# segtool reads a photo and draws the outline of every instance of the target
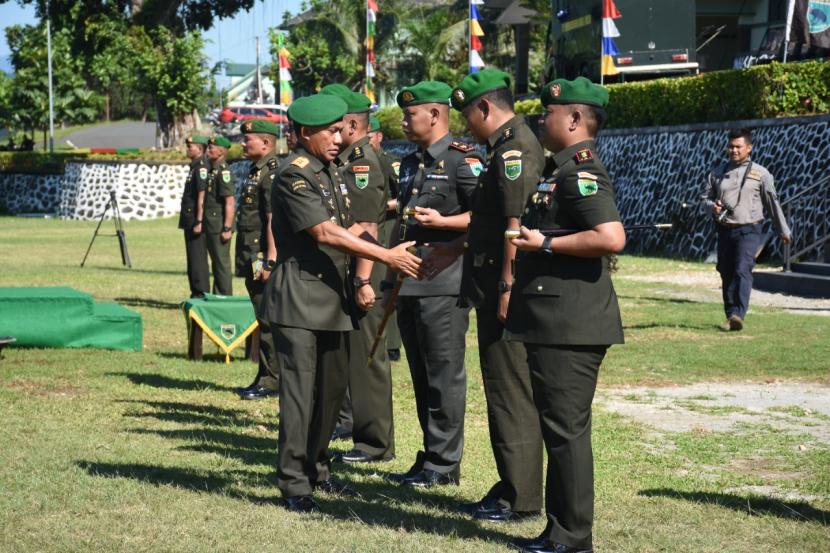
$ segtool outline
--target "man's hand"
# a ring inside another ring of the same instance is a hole
[[[230,241],[232,236],[232,235],[231,231],[221,232],[220,237],[222,243],[226,243]]]
[[[785,244],[791,244],[793,243],[792,236],[790,235],[783,235],[783,233],[780,237],[781,241]]]
[[[721,212],[723,207],[721,202],[722,201],[718,200],[713,203],[712,208],[713,212],[717,217]]]
[[[415,215],[413,216],[418,222],[419,226],[430,228],[442,228],[444,217],[436,210],[431,208],[419,207],[415,206]]]
[[[418,278],[418,273],[421,263],[421,259],[409,252],[407,249],[415,245],[415,241],[411,241],[398,244],[395,248],[387,250],[387,259],[385,262],[393,271],[404,274],[413,278]]]
[[[192,229],[193,234],[197,234],[195,235],[201,234],[202,230],[202,223],[196,223],[192,228]]]
[[[371,285],[364,285],[357,288],[355,298],[357,306],[364,311],[369,311],[373,306],[375,302],[375,294]]]
[[[422,260],[420,272],[420,278],[424,278],[431,280],[456,261],[459,256],[463,253],[463,248],[458,248],[454,243],[436,243],[424,244],[433,250]]]
[[[527,251],[535,251],[540,249],[545,236],[537,230],[531,230],[521,225],[520,232],[520,236],[516,238],[511,239],[511,243],[520,250]]]
[[[497,316],[500,322],[503,324],[506,322],[510,297],[510,291],[499,294],[499,298],[497,312]]]
[[[260,280],[264,282],[266,282],[270,276],[271,272],[267,268],[263,267],[260,271],[258,271],[254,277],[254,280]]]

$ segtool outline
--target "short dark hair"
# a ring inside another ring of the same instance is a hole
[[[752,135],[751,131],[747,128],[734,128],[729,130],[728,135],[728,140],[731,141],[736,139],[743,138],[747,144],[752,144]]]
[[[500,88],[483,94],[481,97],[487,100],[502,109],[509,110],[514,110],[514,98],[510,89],[506,88]]]
[[[585,122],[588,133],[595,137],[602,128],[604,128],[608,118],[607,111],[601,107],[589,105],[580,105],[582,113],[587,117]]]

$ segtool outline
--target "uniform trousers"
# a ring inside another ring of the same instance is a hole
[[[591,406],[596,387],[598,370],[609,346],[558,346],[526,343],[526,347],[531,374],[534,400],[537,409],[548,459],[545,495],[547,526],[542,534],[552,541],[576,548],[591,549],[594,498],[592,446],[591,441]]]
[[[463,451],[464,420],[466,397],[466,375],[464,362],[465,348],[465,336],[469,321],[469,308],[457,306],[457,296],[398,297],[397,312],[398,324],[406,353],[414,388],[418,418],[423,434],[424,454],[417,457],[423,462],[417,469],[429,469],[444,474],[458,474]]]
[[[232,279],[230,253],[230,241],[223,243],[221,239],[221,234],[215,233],[205,233],[207,249],[210,258],[213,275],[213,286],[212,290],[214,294],[224,295],[228,296],[232,295]]]
[[[350,351],[350,366],[349,387],[339,417],[337,424],[352,431],[354,448],[373,456],[390,457],[395,455],[391,367],[388,357],[385,337],[382,337],[373,357],[369,361],[368,356],[384,314],[384,308],[379,301],[359,320],[359,329],[349,333]]]
[[[717,269],[720,274],[722,283],[722,293],[725,313],[727,318],[735,314],[743,320],[748,310],[753,278],[752,273],[755,263],[755,255],[763,240],[762,224],[758,223],[731,228],[721,225],[717,225],[718,245],[718,254]]]
[[[314,484],[328,480],[331,476],[328,445],[348,383],[348,337],[346,332],[309,330],[272,324],[277,354],[282,369],[280,383],[280,411],[278,449],[278,486],[285,498],[311,494]]]
[[[527,362],[527,354],[523,344],[503,339],[504,326],[498,318],[496,310],[480,308],[476,310],[479,353],[487,407],[490,440],[500,480],[488,491],[487,496],[514,511],[540,511],[542,503],[542,436],[533,396],[530,372]]]
[[[186,251],[187,271],[191,297],[201,296],[208,292],[210,288],[207,247],[207,242],[204,233],[194,234],[191,229],[184,229],[184,235]]]
[[[278,391],[280,386],[280,359],[275,355],[274,338],[271,331],[271,325],[260,315],[265,281],[253,279],[253,270],[249,262],[242,266],[241,271],[245,279],[245,285],[254,308],[259,328],[259,350],[258,371],[253,383],[272,391]]]

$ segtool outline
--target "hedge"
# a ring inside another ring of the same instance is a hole
[[[745,69],[714,72],[682,78],[668,78],[639,82],[608,85],[610,99],[608,108],[609,128],[629,128],[752,119],[821,114],[830,112],[830,61],[811,61],[809,62],[784,64],[776,63]],[[516,113],[530,114],[541,113],[542,107],[538,99],[516,102]]]
[[[401,125],[402,119],[402,111],[400,107],[396,106],[390,106],[379,109],[376,115],[381,123],[381,130],[384,135],[384,139],[395,140],[400,140],[405,138]],[[466,121],[459,111],[452,109],[450,111],[450,131],[453,135],[458,137],[467,135],[466,125]]]

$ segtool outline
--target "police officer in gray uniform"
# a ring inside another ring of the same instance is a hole
[[[189,172],[185,184],[182,198],[178,225],[184,232],[186,249],[187,271],[191,298],[202,297],[209,291],[209,271],[207,257],[207,247],[202,225],[204,193],[206,189],[209,170],[209,162],[206,157],[207,137],[199,135],[191,135],[186,141],[187,154],[191,161]]]
[[[231,172],[224,156],[232,143],[222,135],[210,139],[207,152],[210,163],[210,169],[207,186],[204,196],[203,219],[203,227],[214,276],[213,293],[228,296],[232,295],[232,275],[230,257],[230,242],[232,235],[235,205],[235,189]]]
[[[278,485],[290,510],[298,512],[317,511],[319,507],[312,496],[313,490],[342,494],[353,493],[346,485],[331,478],[328,445],[348,382],[348,332],[356,329],[355,306],[366,310],[365,296],[355,294],[351,281],[350,254],[383,263],[415,277],[421,261],[405,250],[411,242],[390,251],[376,244],[360,225],[353,222],[349,209],[350,198],[347,186],[331,162],[339,154],[346,104],[338,97],[318,94],[296,100],[288,110],[298,138],[295,157],[280,170],[273,191],[273,233],[279,254],[266,290],[266,316],[270,322],[281,367],[280,394]]]
[[[245,155],[251,162],[249,173],[242,187],[237,215],[236,264],[237,274],[245,278],[245,285],[254,307],[259,327],[259,358],[257,375],[250,386],[236,389],[242,400],[256,400],[277,395],[279,390],[279,363],[274,354],[273,339],[267,319],[262,316],[261,306],[265,284],[275,264],[277,253],[271,229],[271,189],[279,164],[275,151],[275,141],[280,129],[275,124],[264,120],[253,120],[244,123],[241,128],[244,138],[243,146]]]
[[[398,478],[402,485],[422,487],[459,483],[466,398],[465,337],[468,326],[469,308],[458,305],[462,266],[460,259],[431,281],[404,280],[397,304],[398,325],[412,376],[419,422],[423,433],[423,449],[408,472]],[[418,145],[418,150],[403,160],[400,169],[400,228],[397,240],[414,240],[419,243],[418,254],[422,258],[430,252],[427,242],[450,242],[465,232],[469,224],[470,201],[478,179],[474,169],[482,167],[482,159],[471,146],[454,140],[449,133],[449,99],[452,89],[445,82],[423,81],[413,86],[404,88],[397,96],[397,102],[403,110],[403,128],[407,138]],[[387,290],[393,286],[391,273],[383,287]]]
[[[711,208],[717,224],[718,250],[717,269],[721,276],[722,292],[726,321],[720,328],[724,330],[741,331],[748,308],[753,279],[752,274],[756,255],[761,247],[764,237],[762,226],[765,211],[770,214],[775,228],[784,243],[792,242],[791,233],[778,200],[773,177],[764,167],[751,160],[752,136],[748,129],[735,129],[729,132],[727,151],[730,159],[710,173],[707,180],[707,201]]]

